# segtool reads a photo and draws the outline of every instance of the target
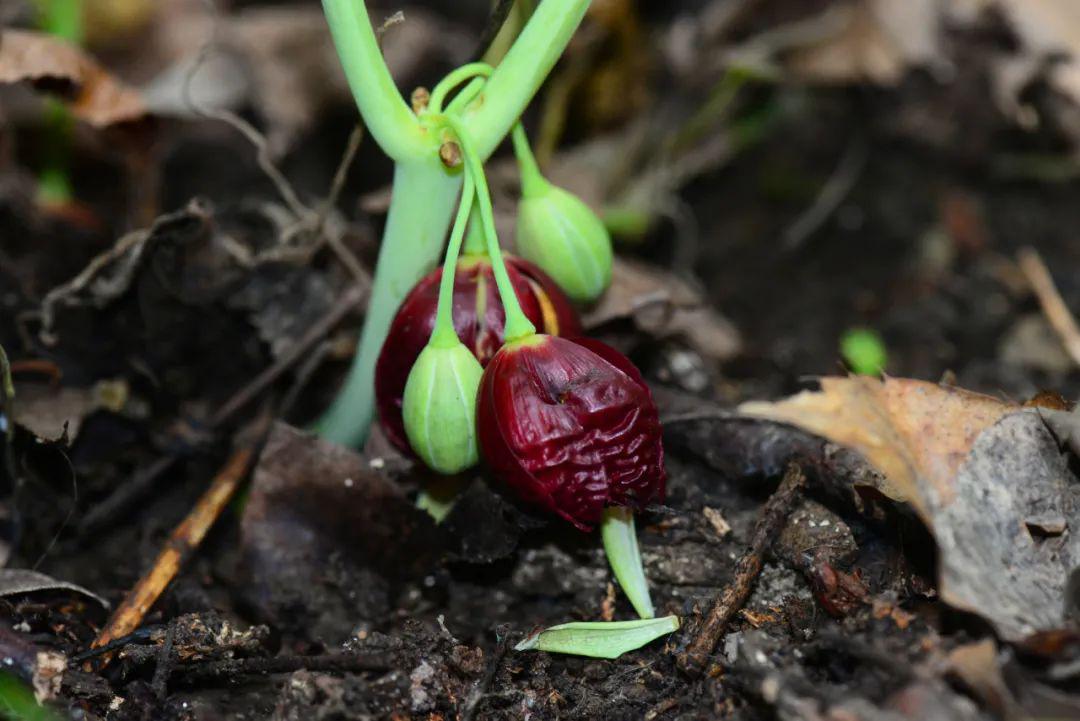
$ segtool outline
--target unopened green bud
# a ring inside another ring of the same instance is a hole
[[[476,399],[483,368],[473,355],[461,342],[445,345],[430,342],[419,355],[409,374],[403,397],[403,418],[407,437],[412,448],[431,469],[444,474],[458,473],[476,464],[479,457],[476,433]]]
[[[582,201],[571,193],[545,182],[535,193],[526,192],[520,204],[517,226],[517,250],[520,255],[538,265],[554,279],[574,301],[591,302],[603,293],[611,281],[613,251],[609,233],[598,216]]]

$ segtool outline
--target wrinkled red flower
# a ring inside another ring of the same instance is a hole
[[[536,336],[505,346],[488,364],[481,380],[477,410],[478,436],[482,455],[497,476],[526,500],[551,510],[585,531],[600,521],[605,506],[626,506],[638,509],[664,500],[666,482],[660,424],[652,396],[639,371],[625,356],[601,342],[584,338],[567,339],[548,336]]]
[[[410,369],[429,339],[434,326],[442,268],[425,276],[406,297],[393,320],[376,365],[375,378],[376,401],[380,422],[389,439],[401,450],[411,454],[402,419],[402,398]],[[490,260],[485,257],[463,257],[458,263],[453,294],[453,323],[459,338],[474,354],[482,365],[486,365],[503,344],[505,313],[499,297]],[[580,321],[571,303],[549,276],[531,262],[504,254],[508,274],[523,311],[541,333],[573,337],[582,333]]]

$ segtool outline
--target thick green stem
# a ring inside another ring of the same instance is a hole
[[[632,510],[625,507],[610,507],[605,509],[601,525],[601,531],[605,551],[614,574],[624,592],[641,618],[649,619],[654,617],[654,610],[642,564]]]
[[[384,60],[368,16],[364,0],[323,0],[324,11],[348,81],[366,126],[378,144],[390,157],[399,162],[422,155],[430,150],[415,116],[397,88]]]
[[[507,54],[493,72],[482,92],[483,99],[466,119],[470,134],[476,141],[477,151],[482,158],[488,157],[516,123],[527,105],[558,60],[589,7],[590,0],[543,0],[537,8]]]
[[[374,412],[374,367],[394,313],[412,285],[436,264],[461,180],[450,176],[438,161],[438,143],[423,129],[395,85],[381,55],[363,0],[322,0],[339,55],[366,126],[382,149],[400,164],[395,173],[394,193],[366,320],[357,353],[345,385],[316,428],[327,438],[356,446],[365,440]],[[588,8],[590,0],[543,0],[514,46],[493,73],[478,102],[470,104],[469,124],[481,159],[487,158],[505,137],[560,56]]]
[[[317,423],[315,430],[324,437],[344,445],[359,446],[365,440],[374,411],[374,367],[392,319],[405,295],[437,263],[461,183],[461,177],[449,174],[433,152],[428,158],[410,163],[399,163],[395,170],[391,206],[381,247],[366,317],[357,352],[345,384],[329,409]]]
[[[512,131],[512,140],[515,153],[518,161],[521,180],[522,196],[526,198],[535,197],[543,193],[549,185],[541,172],[530,147],[525,131],[521,123],[516,123]]]
[[[452,230],[445,257],[440,285],[435,324],[429,343],[437,347],[453,347],[461,342],[456,333],[453,322],[453,293],[457,261],[473,203],[472,199],[475,194],[475,187],[471,174],[466,174],[458,211]]]
[[[523,312],[508,275],[501,253],[495,228],[491,199],[481,160],[476,151],[475,145],[461,121],[453,116],[446,116],[446,122],[457,136],[467,169],[476,185],[476,195],[489,256],[491,260],[496,283],[505,314],[504,336],[506,341],[512,341],[536,334],[535,327]]]

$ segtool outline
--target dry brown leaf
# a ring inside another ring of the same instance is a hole
[[[777,403],[748,402],[739,409],[742,414],[791,424],[861,452],[886,478],[879,490],[895,500],[908,502],[926,518],[932,506],[948,504],[954,497],[953,480],[979,434],[1018,406],[976,393],[916,380],[887,378],[883,381],[863,376],[844,378],[822,378],[820,392],[807,391]]]
[[[909,0],[899,3],[894,0],[859,0],[845,8],[834,8],[828,12],[845,14],[839,21],[839,31],[792,54],[788,67],[799,76],[816,81],[833,82],[868,81],[884,84],[894,83],[912,66],[932,64],[941,58],[940,24],[943,0]]]
[[[586,328],[594,328],[617,319],[631,318],[639,329],[656,337],[684,336],[697,352],[708,358],[719,360],[731,358],[739,352],[742,340],[732,324],[713,310],[691,285],[668,271],[639,262],[615,258],[612,285],[605,295],[583,318]]]
[[[0,83],[7,84],[26,82],[51,90],[59,89],[75,116],[95,127],[102,128],[146,118],[147,111],[140,94],[117,79],[84,52],[69,43],[47,34],[21,30],[4,30],[0,36]]]
[[[1080,103],[1080,4],[1074,0],[998,0],[998,4],[1022,42],[1024,51],[1038,62],[1054,56],[1062,59],[1048,72],[1048,78],[1053,87]]]
[[[806,392],[777,403],[747,403],[740,409],[745,415],[789,424],[855,450],[886,477],[880,480],[868,476],[866,481],[890,497],[910,503],[933,535],[939,548],[939,588],[942,598],[953,607],[976,613],[990,621],[1003,639],[1020,640],[1036,632],[1061,628],[1066,622],[1067,580],[1080,561],[1080,490],[1056,439],[1038,411],[962,390],[911,379],[824,378],[821,392]]]

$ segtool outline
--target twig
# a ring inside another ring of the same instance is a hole
[[[115,639],[100,647],[92,647],[71,657],[70,664],[77,665],[94,658],[126,646],[133,645],[138,641],[147,642],[152,640],[153,634],[161,630],[162,625],[149,625],[140,628],[126,635]]]
[[[750,545],[738,562],[734,579],[715,599],[707,616],[694,630],[694,635],[686,649],[677,659],[678,666],[688,674],[697,675],[702,671],[733,616],[745,603],[762,568],[764,554],[769,545],[781,530],[799,498],[806,477],[800,467],[793,463],[788,466],[780,486],[764,506],[755,525]]]
[[[459,721],[472,721],[479,704],[483,699],[491,685],[510,647],[510,634],[506,631],[509,629],[503,629],[500,635],[502,636],[494,656],[489,663],[483,675],[475,684],[462,707]]]
[[[326,315],[320,320],[291,348],[270,366],[263,371],[219,408],[210,421],[211,427],[216,428],[228,421],[235,413],[261,394],[287,370],[300,360],[320,341],[366,298],[368,288],[354,285],[348,289]]]
[[[273,383],[300,360],[353,310],[366,298],[367,288],[352,286],[339,300],[323,318],[319,321],[284,355],[239,390],[217,410],[208,424],[211,430],[217,429],[230,420],[235,414],[260,395]],[[149,466],[141,470],[129,481],[121,486],[103,501],[86,513],[79,525],[78,534],[84,537],[107,524],[125,512],[146,495],[160,477],[171,469],[181,457],[176,451],[156,460]]]
[[[184,78],[182,92],[185,103],[198,115],[223,122],[242,134],[256,150],[256,160],[261,170],[271,181],[296,221],[291,228],[283,231],[281,240],[283,244],[299,233],[309,232],[314,241],[304,251],[314,255],[324,241],[357,282],[365,283],[369,280],[367,271],[348,247],[342,243],[338,232],[325,232],[326,219],[342,190],[348,170],[354,159],[363,136],[363,127],[358,125],[350,135],[345,152],[334,177],[329,195],[318,211],[313,210],[300,200],[299,195],[293,186],[274,162],[268,140],[260,131],[240,116],[226,109],[209,108],[197,101],[192,95],[191,88],[195,76],[204,64],[216,45],[220,22],[214,1],[206,0],[204,4],[211,15],[213,31]],[[386,29],[404,20],[404,15],[399,11],[386,20],[376,33],[380,40]],[[259,255],[273,260],[281,256],[272,249]]]
[[[345,152],[335,172],[328,195],[321,205],[318,214],[318,220],[315,231],[321,235],[330,211],[336,204],[344,188],[349,170],[358,151],[364,136],[364,126],[359,123],[354,128],[347,141]]]
[[[164,700],[167,694],[168,679],[172,672],[174,665],[173,649],[175,640],[176,630],[176,622],[170,622],[162,646],[158,651],[155,671],[152,679],[151,688],[159,701]]]
[[[1080,366],[1080,330],[1074,317],[1068,309],[1055,285],[1050,272],[1039,254],[1034,248],[1026,247],[1020,250],[1018,254],[1019,267],[1024,274],[1037,298],[1047,319],[1059,337],[1073,362]]]
[[[288,656],[269,658],[255,658],[233,659],[189,664],[177,666],[174,671],[175,675],[190,679],[208,680],[213,679],[228,680],[239,675],[263,675],[295,672],[301,670],[344,673],[370,671],[386,671],[393,667],[392,659],[382,654],[365,655],[345,653],[332,653],[313,656]]]
[[[129,634],[141,624],[146,614],[175,577],[186,560],[201,543],[208,531],[235,493],[254,462],[256,451],[269,425],[270,416],[264,413],[250,428],[248,438],[240,443],[186,518],[176,527],[148,573],[144,575],[127,595],[93,643],[95,647],[104,646],[114,639]]]
[[[837,166],[826,182],[812,205],[805,211],[783,232],[782,247],[784,251],[791,252],[802,246],[832,215],[849,194],[865,166],[868,155],[866,140],[856,139],[849,144]]]

